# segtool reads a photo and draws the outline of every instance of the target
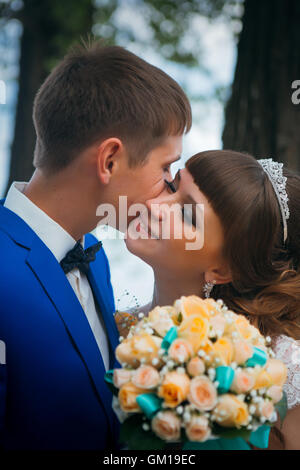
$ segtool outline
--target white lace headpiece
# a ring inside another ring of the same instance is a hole
[[[281,212],[282,219],[283,225],[284,238],[284,242],[286,241],[288,233],[287,224],[287,220],[289,219],[290,213],[288,205],[288,198],[286,190],[286,184],[287,178],[283,174],[283,163],[281,163],[274,161],[270,158],[271,159],[262,159],[258,160],[266,174],[267,174],[276,194],[279,205]]]

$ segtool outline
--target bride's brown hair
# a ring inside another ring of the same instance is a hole
[[[245,314],[257,324],[262,334],[273,336],[284,334],[300,340],[300,271],[299,267],[300,255],[300,176],[284,168],[283,174],[287,177],[286,189],[289,200],[290,217],[287,222],[288,228],[288,238],[284,245],[282,218],[277,198],[269,178],[255,158],[247,154],[225,150],[199,152],[187,161],[186,166],[200,190],[204,193],[222,223],[225,241],[223,252],[231,270],[232,280],[229,284],[215,285],[211,295],[214,299],[222,298],[229,308],[238,313]]]

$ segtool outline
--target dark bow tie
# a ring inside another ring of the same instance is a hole
[[[102,242],[97,243],[84,250],[80,241],[78,241],[72,250],[71,249],[61,261],[60,264],[63,270],[66,274],[73,270],[73,269],[78,268],[82,273],[87,274],[89,267],[89,263],[96,260],[96,254],[102,246]]]

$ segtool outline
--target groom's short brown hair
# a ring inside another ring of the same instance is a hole
[[[80,46],[70,52],[55,68],[42,85],[35,98],[33,116],[37,137],[34,162],[36,167],[55,172],[66,167],[82,150],[95,143],[109,137],[119,137],[127,148],[130,166],[143,164],[148,153],[169,135],[180,135],[189,130],[191,126],[191,110],[189,100],[180,86],[169,76],[158,68],[148,63],[134,54],[119,46],[103,46],[97,43],[90,47]]]

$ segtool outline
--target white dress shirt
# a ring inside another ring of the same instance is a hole
[[[75,246],[76,240],[58,224],[28,198],[23,193],[27,183],[14,182],[10,188],[5,201],[4,206],[22,218],[37,235],[49,249],[53,254],[59,263],[64,258],[68,251]],[[109,346],[104,322],[101,313],[96,308],[92,291],[89,283],[87,277],[76,268],[66,275],[84,311],[101,353],[106,371],[109,367]]]

